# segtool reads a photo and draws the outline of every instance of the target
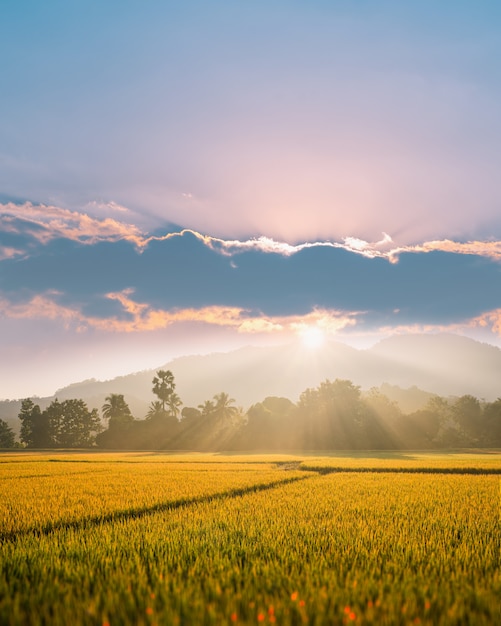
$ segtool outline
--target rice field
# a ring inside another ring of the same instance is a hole
[[[288,625],[397,624],[501,624],[501,559],[500,504],[501,454],[418,454],[248,455],[107,453],[21,453],[0,455],[0,624],[82,624],[109,626],[124,624],[167,625],[276,624]]]

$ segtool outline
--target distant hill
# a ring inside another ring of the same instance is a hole
[[[501,349],[463,337],[442,334],[396,336],[383,340],[368,350],[359,350],[337,342],[328,343],[320,349],[310,350],[295,344],[270,347],[248,347],[227,353],[181,357],[160,365],[154,369],[131,374],[106,381],[86,380],[58,390],[53,397],[36,399],[43,409],[52,399],[83,398],[91,408],[100,408],[109,393],[122,393],[136,418],[143,418],[151,401],[155,399],[151,391],[153,374],[159,369],[170,369],[174,374],[178,393],[185,406],[195,406],[225,390],[244,409],[268,396],[285,396],[296,402],[302,391],[309,387],[315,387],[324,379],[346,378],[365,389],[383,386],[381,391],[399,404],[405,413],[422,407],[433,393],[447,397],[469,394],[491,402],[501,395]],[[0,405],[0,418],[5,419],[18,430],[19,424],[17,418],[21,401],[2,401]]]
[[[386,382],[405,387],[415,385],[422,389],[444,396],[451,395],[458,396],[470,394],[490,402],[501,396],[501,350],[493,345],[478,342],[468,338],[450,334],[426,335],[416,335],[395,336],[381,341],[368,351],[380,364],[382,368],[381,375]]]
[[[437,394],[425,391],[415,386],[407,388],[403,388],[396,385],[391,385],[387,383],[384,383],[378,387],[383,394],[398,405],[403,413],[406,414],[422,409],[428,402],[432,398]]]

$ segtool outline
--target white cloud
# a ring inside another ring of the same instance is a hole
[[[46,244],[56,238],[62,237],[90,245],[102,241],[129,241],[140,251],[145,249],[151,241],[164,241],[190,234],[214,251],[227,256],[232,256],[245,251],[254,251],[285,256],[290,256],[308,248],[327,247],[346,250],[370,258],[383,258],[395,264],[402,254],[438,251],[487,257],[497,261],[501,260],[501,241],[485,241],[473,240],[465,242],[458,242],[447,239],[424,242],[416,245],[402,246],[396,245],[391,236],[383,232],[381,241],[371,242],[355,237],[345,237],[341,242],[333,241],[315,241],[292,244],[264,236],[242,240],[236,239],[225,239],[203,234],[193,229],[185,229],[160,236],[151,236],[141,230],[138,226],[109,217],[99,218],[84,213],[53,206],[43,205],[6,203],[0,205],[0,230],[13,234],[28,234],[42,244]],[[107,203],[94,202],[87,205],[91,208],[122,213],[129,212],[127,208],[113,202]],[[22,254],[26,252],[18,248],[5,246],[0,249],[0,260]],[[23,220],[23,226],[19,225],[18,220]]]

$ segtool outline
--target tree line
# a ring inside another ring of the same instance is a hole
[[[306,389],[295,403],[283,397],[269,397],[245,411],[235,406],[235,400],[223,391],[196,407],[184,406],[177,393],[173,373],[167,370],[159,370],[152,381],[153,400],[144,419],[134,419],[123,394],[110,394],[101,408],[104,426],[96,409],[89,410],[83,400],[54,401],[43,411],[30,399],[23,399],[19,416],[21,423],[20,441],[29,448],[85,448],[94,446],[109,449],[235,450],[273,450],[434,449],[457,447],[501,447],[501,398],[488,404],[468,394],[450,401],[436,395],[420,410],[405,414],[377,388],[365,393],[349,380],[324,381],[318,387]],[[4,421],[0,420],[0,447],[13,447],[14,436]]]

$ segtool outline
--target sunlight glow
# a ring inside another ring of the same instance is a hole
[[[316,326],[310,326],[305,328],[300,331],[300,337],[302,342],[304,346],[310,349],[316,349],[320,347],[324,344],[325,339],[325,335],[324,331],[320,328]]]

